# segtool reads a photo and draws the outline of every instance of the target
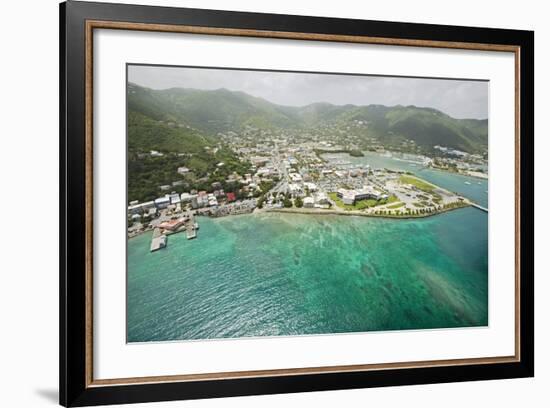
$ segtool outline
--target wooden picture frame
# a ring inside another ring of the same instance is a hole
[[[534,144],[534,32],[527,31],[387,22],[142,6],[69,1],[60,5],[60,401],[63,406],[78,406],[313,391],[414,384],[526,377],[534,376],[534,203]],[[93,263],[93,101],[93,31],[102,28],[124,30],[270,38],[424,47],[511,52],[515,54],[516,73],[515,86],[515,183],[516,227],[515,354],[510,356],[379,364],[297,368],[272,370],[98,380],[93,377]]]

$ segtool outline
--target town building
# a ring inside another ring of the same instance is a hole
[[[165,230],[174,231],[175,231],[179,228],[184,225],[184,221],[186,221],[182,218],[179,219],[166,221],[165,221],[159,224],[159,227]]]
[[[313,208],[315,204],[315,201],[313,197],[308,197],[310,196],[303,198],[303,206],[306,208]]]
[[[337,196],[342,199],[342,202],[347,205],[353,205],[357,201],[368,199],[373,199],[378,200],[388,198],[387,195],[375,189],[371,186],[365,186],[361,189],[353,190],[344,189],[342,188],[337,191]]]
[[[314,192],[318,189],[316,184],[311,182],[305,182],[304,184],[304,188],[305,188],[310,192]]]
[[[302,176],[300,174],[296,173],[289,173],[288,175],[291,180],[295,183],[297,182],[301,182],[302,180]]]
[[[165,197],[160,197],[154,200],[154,204],[157,209],[163,209],[167,208],[170,204],[170,197],[168,196],[163,196]]]
[[[179,204],[181,202],[180,195],[177,193],[173,193],[169,195],[170,199],[170,203],[173,204]]]
[[[197,194],[192,194],[185,192],[181,194],[180,197],[181,202],[190,202],[192,199],[197,197]]]
[[[315,203],[321,205],[325,205],[329,204],[329,200],[327,194],[324,192],[318,192],[315,196]]]
[[[128,206],[128,213],[133,214],[140,214],[146,212],[150,209],[155,207],[155,205],[154,201],[144,202],[145,203],[140,203],[137,201],[132,201],[130,206]]]
[[[206,191],[200,191],[198,192],[197,201],[197,205],[199,208],[203,207],[208,206],[209,198],[208,200],[208,195]]]
[[[217,206],[218,204],[216,197],[215,198],[214,194],[211,193],[207,195],[208,202],[208,206]]]
[[[299,185],[295,183],[289,183],[288,186],[288,192],[293,195],[298,196],[303,194],[303,192],[300,186],[301,185]]]

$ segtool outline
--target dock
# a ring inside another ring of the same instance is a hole
[[[193,215],[190,215],[188,220],[185,225],[186,227],[186,231],[187,239],[193,239],[197,237],[197,235],[198,223],[195,222],[194,217]]]
[[[479,209],[483,211],[488,213],[488,208],[482,206],[474,203],[470,203],[471,206]]]
[[[187,239],[193,239],[197,237],[197,231],[199,227],[198,223],[196,222],[193,213],[178,219],[166,220],[154,228],[150,247],[150,251],[153,252],[166,247],[167,243],[168,235],[170,235],[186,231]]]
[[[153,252],[165,247],[166,247],[167,239],[166,235],[162,234],[160,228],[155,228],[153,232],[153,235],[150,248],[150,251]]]

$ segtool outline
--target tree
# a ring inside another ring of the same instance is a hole
[[[283,206],[286,208],[291,208],[293,206],[292,202],[289,198],[285,198],[283,201]]]
[[[303,200],[299,197],[297,197],[294,201],[294,205],[298,208],[302,208],[303,206]]]
[[[257,207],[260,209],[262,209],[265,201],[265,197],[262,195],[261,195],[258,200],[257,203]]]

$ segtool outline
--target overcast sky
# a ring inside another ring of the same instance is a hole
[[[349,104],[361,105],[376,104],[391,106],[400,104],[436,108],[456,118],[473,118],[484,119],[488,117],[488,82],[439,79],[428,79],[370,76],[362,76],[254,71],[194,68],[145,66],[130,65],[128,69],[128,80],[139,85],[155,89],[166,89],[175,87],[211,90],[222,88],[237,91],[242,91],[280,105],[302,106],[316,102],[327,102],[338,105]]]

